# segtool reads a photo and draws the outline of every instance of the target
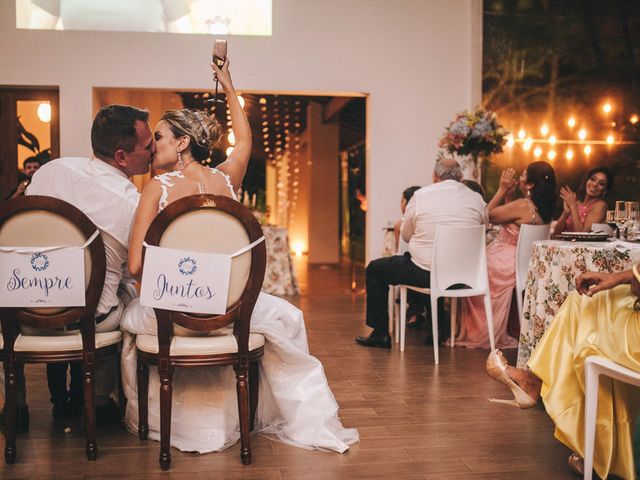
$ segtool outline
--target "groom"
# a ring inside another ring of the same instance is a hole
[[[105,245],[106,261],[105,283],[96,313],[96,333],[118,330],[124,308],[136,294],[132,279],[128,273],[127,262],[130,230],[140,195],[129,177],[148,172],[155,153],[155,143],[148,122],[148,112],[133,106],[109,105],[100,110],[94,120],[91,132],[93,158],[65,157],[48,162],[35,174],[26,195],[45,195],[63,200],[79,208],[99,228]],[[66,389],[66,364],[48,364],[47,373],[54,418],[81,414],[83,404],[80,364],[72,364],[70,392]],[[110,397],[114,387],[118,359],[116,355],[100,359],[95,371],[96,418],[99,424],[112,420],[117,411]],[[28,412],[23,378],[18,382],[20,386],[17,431],[28,431]]]

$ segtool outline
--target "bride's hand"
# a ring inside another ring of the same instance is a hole
[[[211,63],[211,67],[214,73],[214,79],[217,78],[220,84],[225,92],[233,90],[233,86],[229,70],[229,65],[230,63],[228,57],[227,57],[222,67],[218,67],[215,63]]]

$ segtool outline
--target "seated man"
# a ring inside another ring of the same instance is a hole
[[[77,207],[91,219],[101,231],[106,253],[106,275],[102,294],[96,312],[96,332],[112,331],[119,328],[121,316],[127,303],[136,295],[132,280],[128,273],[127,263],[130,229],[139,198],[139,193],[128,177],[148,172],[155,152],[155,143],[148,123],[148,112],[134,107],[117,105],[111,105],[101,109],[94,120],[91,133],[91,139],[94,159],[65,157],[47,163],[34,175],[26,195],[44,195],[61,199]],[[79,365],[72,367],[71,391],[67,393],[66,376],[67,364],[50,364],[47,370],[54,417],[59,417],[82,413],[82,379]],[[111,357],[96,364],[95,375],[95,388],[96,416],[98,423],[108,420],[116,412],[109,396],[114,389],[117,358]],[[18,411],[17,431],[28,431],[28,414],[23,378],[19,378]]]
[[[430,286],[431,257],[437,225],[472,226],[486,224],[486,205],[480,196],[461,183],[462,173],[458,163],[451,159],[442,159],[436,163],[432,178],[434,184],[418,189],[407,205],[402,233],[403,239],[409,243],[409,250],[406,254],[382,258],[370,262],[366,270],[366,289],[367,293],[366,314],[366,324],[373,329],[369,336],[355,338],[358,344],[370,347],[391,348],[391,342],[388,330],[388,309],[387,302],[389,285],[406,284],[425,288]]]

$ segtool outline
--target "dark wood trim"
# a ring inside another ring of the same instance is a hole
[[[257,388],[259,371],[256,367],[250,368],[264,353],[264,347],[249,351],[250,320],[263,282],[266,265],[266,248],[263,241],[251,250],[251,266],[247,282],[240,298],[221,315],[201,315],[155,309],[158,333],[158,354],[138,350],[139,427],[138,431],[141,439],[146,439],[148,434],[147,420],[148,416],[148,364],[157,365],[160,379],[160,402],[161,444],[159,461],[161,469],[166,470],[170,467],[171,459],[170,449],[172,374],[175,367],[232,365],[236,374],[241,436],[241,459],[244,464],[249,464],[251,460],[249,436],[250,426],[253,422],[258,393]],[[185,197],[168,205],[152,222],[145,237],[145,242],[150,245],[159,246],[163,235],[171,223],[185,214],[198,210],[213,209],[226,213],[238,220],[244,227],[251,243],[263,237],[263,231],[253,214],[239,202],[223,196],[203,194]],[[174,323],[198,332],[215,330],[233,323],[233,331],[238,347],[238,353],[170,356]]]

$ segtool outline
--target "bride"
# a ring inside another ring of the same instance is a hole
[[[264,355],[260,361],[260,379],[259,402],[256,413],[256,430],[298,447],[343,452],[360,439],[357,430],[343,427],[338,416],[338,405],[329,387],[320,361],[309,354],[302,311],[282,299],[261,293],[255,306],[251,321],[251,331],[266,336]],[[142,244],[147,230],[156,214],[176,199],[199,193],[223,195],[236,199],[235,194],[245,174],[251,151],[251,130],[232,83],[227,60],[221,69],[212,63],[213,70],[226,94],[237,144],[228,159],[216,168],[204,167],[200,162],[208,158],[212,148],[217,145],[222,133],[220,125],[205,113],[183,109],[166,112],[155,128],[156,155],[153,160],[153,167],[167,172],[155,177],[144,188],[133,225],[129,253],[129,269],[138,282],[142,275]],[[210,452],[222,450],[237,442],[240,436],[235,389],[235,375],[231,367],[175,369],[173,380],[171,445],[184,451]],[[125,335],[122,357],[123,382],[127,398],[126,427],[135,434],[138,428],[135,334],[156,334],[157,327],[153,309],[141,305],[136,298],[127,309],[121,322]],[[159,441],[159,382],[156,368],[151,366],[149,382],[149,437]]]

